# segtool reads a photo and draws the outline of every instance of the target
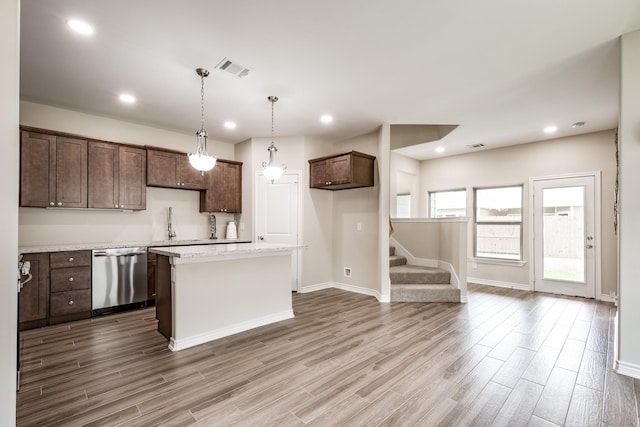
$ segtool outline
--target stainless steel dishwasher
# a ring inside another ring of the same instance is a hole
[[[147,299],[147,254],[146,247],[126,248],[96,250],[92,251],[93,258],[92,263],[92,315],[106,314],[145,306]]]

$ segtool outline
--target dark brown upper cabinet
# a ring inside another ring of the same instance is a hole
[[[147,185],[160,187],[188,189],[200,190],[205,189],[205,178],[203,174],[192,167],[189,162],[186,153],[148,147],[147,150]]]
[[[88,208],[146,210],[146,150],[141,148],[107,142],[89,141],[88,192]]]
[[[21,131],[21,160],[20,205],[30,207],[87,208],[87,141],[69,137],[52,135],[30,131]]]
[[[205,173],[205,179],[206,189],[200,195],[200,212],[210,212],[241,213],[242,187],[242,163],[238,162],[219,159],[213,169]]]
[[[354,151],[309,160],[310,170],[310,188],[315,188],[329,190],[339,190],[374,186],[374,165],[375,157],[367,154]]]

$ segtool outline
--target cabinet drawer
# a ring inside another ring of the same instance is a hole
[[[81,290],[61,292],[51,293],[50,306],[50,316],[53,317],[82,312],[89,312],[91,309],[91,290],[87,289],[88,290]]]
[[[91,268],[87,266],[81,267],[74,267],[54,269],[50,271],[50,286],[51,292],[59,292],[86,289],[91,289]]]
[[[91,266],[91,251],[64,251],[62,252],[55,252],[50,254],[50,269],[60,268],[80,266]]]

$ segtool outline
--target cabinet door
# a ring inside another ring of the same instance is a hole
[[[146,154],[145,150],[126,146],[119,146],[119,196],[120,208],[136,210],[142,210],[146,209]]]
[[[321,160],[319,161],[310,162],[310,187],[315,188],[322,187],[326,185],[329,180],[328,165],[328,160]]]
[[[157,255],[151,252],[147,252],[147,301],[155,301],[156,293],[156,271]]]
[[[346,154],[328,160],[329,164],[328,168],[330,173],[329,181],[330,181],[332,185],[342,184],[350,182],[351,178],[351,164],[350,160],[352,155]]]
[[[21,148],[20,205],[32,207],[46,207],[55,205],[56,165],[56,137],[54,136],[24,131],[21,134]]]
[[[56,207],[62,207],[83,208],[87,208],[87,161],[88,153],[86,140],[82,140],[63,137],[56,137]]]
[[[31,269],[32,279],[24,285],[19,294],[19,322],[22,323],[42,320],[46,323],[49,310],[49,254],[45,253],[39,253],[35,254],[25,254],[22,260],[31,262]]]
[[[205,191],[201,192],[200,197],[200,212],[224,212],[225,205],[224,194],[224,167],[225,163],[218,161],[215,167],[211,170],[205,173],[206,185]]]
[[[186,154],[175,155],[178,157],[177,165],[178,163],[179,179],[181,188],[190,189],[205,189],[205,178],[203,173],[193,168],[189,162]],[[216,165],[213,170],[217,169]]]
[[[241,213],[242,190],[242,166],[238,164],[224,163],[224,183],[223,187],[224,189],[225,205],[226,212],[233,213]]]
[[[89,155],[88,172],[88,208],[119,208],[119,187],[118,178],[119,174],[118,145],[110,143],[90,141],[88,148]]]
[[[175,153],[147,149],[147,185],[152,186],[175,188],[180,188],[180,183],[178,173],[178,159]]]
[[[216,212],[241,213],[242,189],[242,163],[230,163],[220,159],[212,170],[205,173],[206,185],[205,191],[201,193],[200,212]]]

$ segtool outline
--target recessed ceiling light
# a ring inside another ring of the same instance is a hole
[[[558,130],[557,126],[546,126],[543,131],[548,134],[553,133],[554,133]]]
[[[123,93],[119,95],[120,102],[121,101],[125,103],[135,103],[136,99],[135,97],[131,95],[126,93]]]
[[[128,103],[130,104],[135,103],[136,99],[135,97],[129,94],[123,93],[124,94],[120,94],[119,97],[120,101],[125,102],[123,103]]]
[[[443,153],[445,150],[445,148],[443,147],[438,147],[434,150],[438,153]]]
[[[67,21],[68,26],[75,31],[81,34],[86,35],[90,35],[94,33],[94,30],[92,26],[87,23],[83,21],[71,19],[72,20]]]
[[[333,117],[330,115],[326,114],[321,116],[320,121],[323,123],[330,123],[333,121]]]
[[[224,127],[228,129],[235,129],[237,126],[235,122],[227,121],[224,123]]]
[[[579,122],[577,122],[573,123],[572,127],[574,128],[581,127],[585,125],[585,122],[581,121]]]

